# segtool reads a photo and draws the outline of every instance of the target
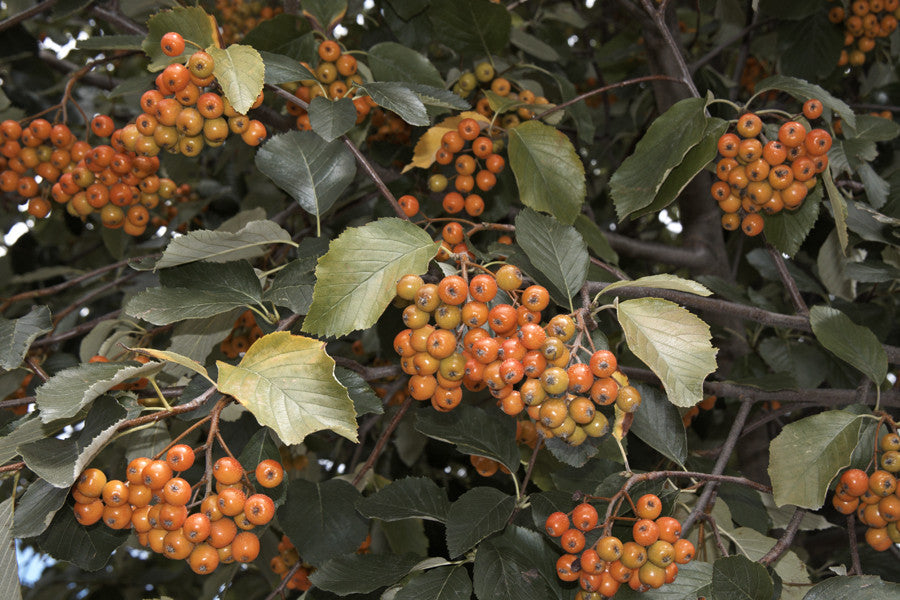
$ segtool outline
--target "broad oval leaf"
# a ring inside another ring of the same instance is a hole
[[[464,566],[460,565],[453,565],[434,568],[414,576],[397,593],[393,600],[421,600],[425,598],[432,600],[470,600],[472,592],[472,582]]]
[[[392,482],[384,488],[360,501],[357,505],[357,510],[366,517],[389,521],[411,518],[427,519],[442,522],[446,520],[450,504],[445,491],[430,479],[423,477],[409,477]]]
[[[823,505],[829,485],[839,471],[850,464],[851,456],[859,441],[863,417],[846,411],[832,410],[798,420],[785,426],[777,437],[770,442],[768,471],[772,484],[775,506],[792,505],[815,510]]]
[[[276,84],[299,81],[303,80],[316,79],[315,74],[308,68],[295,59],[281,54],[263,51],[258,51],[263,60],[265,67],[265,83],[272,84]]]
[[[110,560],[115,550],[129,539],[130,530],[113,530],[106,526],[94,527],[85,527],[77,522],[73,510],[60,510],[56,514],[51,524],[43,534],[36,539],[37,545],[46,553],[58,560],[70,562],[87,571],[95,571],[104,567]]]
[[[182,54],[176,57],[166,56],[162,51],[160,44],[162,36],[171,31],[180,33],[186,40],[190,40],[204,48],[216,44],[218,39],[218,32],[214,18],[197,5],[191,7],[177,7],[171,10],[164,10],[156,13],[147,21],[148,33],[141,46],[144,52],[150,57],[151,61],[147,67],[151,72],[160,71],[168,65],[177,62],[182,64],[186,63],[191,54],[196,51],[196,47],[187,44]]]
[[[758,95],[770,90],[781,90],[801,100],[806,100],[812,98],[818,99],[824,106],[836,112],[841,118],[846,123],[852,128],[856,128],[856,115],[848,104],[832,95],[820,86],[797,78],[780,75],[776,75],[757,82],[754,91]]]
[[[56,487],[41,478],[32,482],[16,504],[15,517],[11,533],[15,537],[20,538],[33,537],[42,534],[49,525],[57,511],[62,507],[69,493],[68,489],[64,487]]]
[[[669,401],[679,407],[691,407],[703,399],[703,380],[716,369],[716,349],[712,347],[709,326],[702,320],[684,308],[670,301],[657,298],[643,298],[619,302],[617,310],[617,316],[631,351],[648,366],[661,380],[666,390]]]
[[[257,99],[263,88],[265,76],[265,65],[258,51],[250,46],[237,44],[233,44],[224,49],[220,49],[214,46],[207,47],[207,51],[215,61],[213,73],[225,96],[239,114],[246,114]]]
[[[618,255],[611,247],[604,233],[597,224],[586,215],[580,213],[574,222],[574,226],[582,236],[589,248],[598,257],[603,260],[613,264],[618,264],[619,259]]]
[[[356,172],[356,163],[351,151],[339,140],[326,142],[316,133],[308,131],[293,131],[274,136],[261,147],[255,157],[256,166],[277,185],[286,191],[299,203],[301,207],[319,220],[322,214],[330,208],[351,182]]]
[[[162,367],[162,363],[154,362],[143,364],[132,362],[85,363],[62,371],[52,376],[49,380],[36,389],[36,404],[40,411],[40,418],[45,423],[74,416],[84,407],[120,383],[132,378],[146,376],[158,372]]]
[[[574,227],[562,224],[552,217],[544,216],[526,208],[521,211],[515,219],[516,231],[516,240],[525,252],[534,266],[539,270],[561,291],[568,297],[570,310],[574,310],[570,300],[578,293],[585,281],[590,260],[585,243],[581,235]]]
[[[835,221],[835,228],[842,252],[846,254],[849,241],[848,237],[847,224],[848,209],[846,201],[837,188],[833,180],[831,169],[827,168],[822,177],[831,208],[831,213]]]
[[[534,572],[535,566],[528,558],[516,553],[511,553],[506,545],[493,538],[479,545],[475,558],[473,580],[475,594],[479,600],[487,600],[513,598],[520,600],[546,600],[553,597],[552,590],[559,586],[550,587]]]
[[[422,54],[395,42],[382,42],[371,47],[367,54],[367,63],[377,81],[399,81],[411,83],[420,83],[435,87],[443,87],[444,82],[439,72],[429,60]]]
[[[0,591],[1,597],[11,600],[21,600],[21,590],[18,569],[16,544],[10,532],[13,519],[13,498],[11,497],[0,503]]]
[[[431,3],[429,14],[434,30],[441,33],[441,42],[460,53],[482,55],[495,53],[505,48],[510,39],[511,15],[504,6],[480,0],[436,0]]]
[[[331,31],[345,16],[347,9],[347,0],[304,0],[303,4],[303,15],[307,18],[313,20],[319,27],[323,31]]]
[[[428,125],[430,121],[424,104],[417,94],[402,82],[372,82],[361,85],[362,89],[370,96],[374,102],[383,108],[395,112],[398,116],[411,125],[422,126]]]
[[[712,592],[711,596],[713,600],[771,600],[774,592],[774,584],[766,569],[763,565],[756,563],[741,555],[717,559],[713,565],[712,584]]]
[[[349,131],[356,123],[357,114],[355,106],[350,98],[342,98],[331,100],[321,96],[317,96],[310,101],[308,110],[311,129],[327,142],[331,142]]]
[[[506,494],[494,488],[481,486],[470,489],[459,497],[450,507],[447,519],[446,539],[450,558],[454,558],[462,554],[489,535],[502,529],[506,524],[515,507],[515,497]]]
[[[310,576],[310,581],[318,588],[343,596],[350,594],[371,592],[379,588],[394,584],[407,574],[420,560],[415,556],[400,556],[392,554],[351,554],[334,557],[322,565]]]
[[[779,250],[791,257],[795,255],[812,229],[819,215],[821,202],[823,195],[822,186],[818,185],[805,199],[802,205],[795,211],[784,210],[777,214],[765,216],[765,228],[766,240]]]
[[[303,331],[322,336],[341,336],[357,329],[364,329],[373,325],[394,298],[396,282],[405,274],[423,274],[439,247],[426,232],[409,222],[396,218],[384,218],[361,227],[349,228],[330,244],[328,252],[319,259],[316,269],[316,282],[313,294],[313,300],[303,324]]]
[[[884,381],[887,374],[888,364],[886,352],[876,336],[869,328],[855,324],[847,315],[836,309],[825,306],[815,306],[810,309],[810,322],[814,334],[819,342],[828,350],[866,375],[878,386]]]
[[[12,370],[21,364],[31,344],[38,336],[52,330],[52,325],[49,309],[45,306],[38,306],[33,308],[26,314],[16,319],[7,319],[0,317],[0,369]]]
[[[625,159],[610,179],[610,191],[620,220],[650,205],[671,172],[680,165],[689,151],[701,141],[705,131],[707,118],[704,113],[706,102],[703,98],[689,98],[680,101],[654,120],[629,157]]]
[[[482,456],[498,461],[514,473],[518,469],[520,458],[515,439],[515,426],[497,414],[488,414],[482,409],[463,404],[449,413],[440,413],[430,409],[417,411],[415,429],[429,437],[455,444],[460,452]]]
[[[334,376],[335,361],[325,352],[325,344],[317,340],[284,332],[276,332],[262,337],[252,344],[238,365],[234,366],[221,361],[217,362],[218,370],[218,390],[233,396],[254,415],[261,424],[271,427],[286,444],[299,444],[312,432],[328,429],[352,441],[357,441],[356,414],[346,389]]]
[[[875,576],[869,575],[865,576],[850,576],[832,577],[818,583],[810,589],[803,598],[803,600],[844,600],[848,598],[871,600],[893,600],[900,595],[900,584],[893,582],[886,582]]]
[[[515,176],[522,203],[535,210],[551,214],[563,223],[571,225],[579,214],[586,195],[584,166],[570,140],[555,128],[537,121],[529,121],[509,130],[509,156],[510,166]]]
[[[634,413],[634,420],[629,430],[650,446],[683,468],[687,455],[687,439],[682,418],[678,410],[660,394],[657,389],[648,385],[638,383],[633,385],[640,391],[642,400],[640,409]]]
[[[600,294],[604,294],[616,289],[624,287],[643,287],[659,289],[666,289],[685,292],[702,296],[709,296],[713,294],[707,287],[698,282],[692,280],[686,279],[670,274],[661,274],[642,277],[635,280],[628,280],[618,281],[608,285],[601,290]]]

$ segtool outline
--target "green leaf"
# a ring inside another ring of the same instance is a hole
[[[785,210],[773,215],[765,215],[765,230],[766,240],[779,250],[791,257],[795,255],[813,227],[818,217],[820,210],[820,205],[823,195],[822,186],[817,186],[813,191],[809,193],[800,207],[796,211]]]
[[[322,336],[340,336],[355,330],[369,328],[375,323],[394,298],[396,282],[405,274],[423,274],[427,269],[428,263],[440,247],[426,232],[411,223],[395,218],[384,218],[361,227],[349,228],[330,244],[328,252],[320,258],[316,270],[316,282],[313,294],[313,300],[303,324],[303,331]]]
[[[320,26],[323,31],[330,32],[344,17],[347,10],[347,4],[346,0],[303,0],[302,4],[304,16],[312,19]]]
[[[890,184],[878,175],[873,168],[868,162],[862,162],[857,169],[857,173],[864,187],[867,199],[872,207],[879,209],[887,202],[890,190]]]
[[[51,437],[66,425],[80,419],[76,417],[54,421],[53,423],[46,424],[41,420],[39,412],[35,412],[27,415],[8,425],[0,437],[0,463],[4,463],[19,454],[18,447],[44,438]]]
[[[512,28],[510,31],[510,43],[514,46],[535,57],[541,60],[550,61],[560,61],[559,55],[554,48],[537,37],[526,32],[520,28]]]
[[[564,293],[569,301],[570,310],[572,310],[571,299],[579,292],[586,278],[589,262],[589,257],[584,240],[574,227],[562,224],[552,217],[544,216],[525,208],[515,218],[517,242],[525,252],[534,266],[542,272],[558,289]]]
[[[21,364],[30,346],[36,338],[45,333],[51,331],[53,326],[50,317],[50,310],[44,305],[32,308],[30,312],[19,318],[10,320],[0,317],[0,369],[13,370]]]
[[[778,52],[781,67],[780,72],[809,80],[823,80],[835,69],[843,47],[843,36],[840,28],[835,27],[829,20],[828,15],[816,2],[806,2],[807,6],[812,8],[812,15],[793,21],[779,21],[776,33],[780,42]],[[785,7],[802,3],[778,3]]]
[[[666,584],[659,588],[640,593],[632,590],[627,586],[622,586],[616,594],[616,600],[695,600],[700,597],[709,596],[708,590],[712,583],[713,565],[708,563],[695,560],[687,564],[679,566],[677,577],[674,582]]]
[[[559,586],[550,587],[534,573],[535,565],[515,549],[497,538],[493,538],[479,545],[475,558],[473,579],[475,594],[479,600],[486,600],[514,598],[518,600],[546,600],[550,597],[559,596],[551,591]]]
[[[801,79],[776,74],[757,83],[754,89],[756,96],[770,90],[778,90],[783,91],[802,101],[813,98],[818,99],[827,108],[831,109],[839,115],[845,124],[852,128],[856,128],[856,116],[850,107],[843,101],[833,96],[820,86]]]
[[[277,54],[270,52],[258,51],[265,65],[265,83],[275,85],[283,83],[314,79],[317,79],[314,73],[295,59],[281,54]]]
[[[419,83],[439,88],[444,87],[444,82],[439,72],[425,56],[416,51],[394,42],[383,42],[370,47],[367,56],[367,63],[376,81],[394,81],[412,83]]]
[[[73,484],[81,473],[117,432],[118,425],[128,416],[126,409],[110,396],[105,396],[95,401],[85,419],[83,428],[66,439],[61,439],[54,437],[42,439],[20,446],[19,449],[26,466],[55,487],[67,488]]]
[[[504,528],[515,507],[515,498],[496,489],[482,486],[470,489],[459,497],[450,507],[447,518],[446,540],[450,559],[459,556],[489,535]]]
[[[891,141],[900,135],[900,125],[888,119],[872,115],[857,115],[856,120],[856,125],[852,127],[845,133],[844,137],[876,142]]]
[[[869,377],[876,385],[880,385],[887,375],[888,364],[886,352],[875,335],[869,328],[857,325],[841,311],[827,306],[813,306],[810,310],[810,324],[817,339],[825,348]]]
[[[525,205],[535,210],[549,213],[565,224],[571,225],[579,214],[586,195],[584,167],[570,140],[555,128],[536,121],[529,121],[509,130],[509,156],[510,166],[515,176],[521,201]]]
[[[830,168],[827,168],[822,178],[831,208],[831,212],[835,221],[835,229],[842,253],[846,254],[849,241],[848,239],[847,224],[848,209],[847,204],[835,185],[832,176]]]
[[[312,130],[327,142],[331,142],[346,133],[355,126],[357,115],[355,106],[350,98],[342,98],[335,100],[330,100],[320,95],[311,100],[308,111]]]
[[[264,301],[271,302],[278,306],[285,306],[295,313],[300,314],[306,314],[312,301],[313,291],[315,283],[315,260],[298,259],[289,263],[276,274],[271,284],[265,291],[263,295]]]
[[[80,50],[142,50],[143,36],[137,35],[97,35],[99,36],[90,37],[83,40],[78,40],[77,47]]]
[[[687,440],[684,425],[679,411],[658,392],[656,388],[643,384],[637,383],[633,385],[640,391],[642,400],[640,409],[635,412],[634,419],[630,431],[650,446],[683,468],[687,455]]]
[[[703,399],[702,384],[706,377],[716,369],[716,350],[712,347],[709,326],[689,311],[670,301],[657,298],[643,298],[619,302],[617,310],[617,316],[631,351],[650,368],[661,380],[666,390],[669,401],[679,407],[691,407]]]
[[[875,576],[842,576],[828,578],[809,589],[802,600],[844,600],[848,598],[863,600],[893,600],[900,595],[900,584],[892,582],[886,582]]]
[[[520,458],[515,439],[515,425],[497,413],[488,413],[479,408],[463,404],[449,413],[440,413],[431,409],[421,410],[416,413],[416,430],[432,438],[455,444],[460,452],[491,458],[501,463],[513,472],[518,469]]]
[[[421,600],[426,598],[430,600],[470,600],[472,592],[472,582],[464,566],[460,565],[454,565],[434,568],[414,576],[397,593],[393,600]]]
[[[635,218],[660,211],[676,200],[688,184],[712,161],[716,158],[718,140],[728,127],[728,123],[722,119],[714,118],[707,118],[706,128],[698,143],[687,152],[682,160],[668,175],[656,194],[652,202],[644,208],[633,213],[631,218]]]
[[[440,33],[441,42],[461,54],[485,55],[498,52],[505,48],[510,39],[511,16],[506,7],[483,0],[435,0],[431,5],[429,16],[435,31]]]
[[[222,340],[226,338],[232,329],[236,316],[233,312],[225,312],[210,318],[186,320],[178,323],[174,326],[167,351],[183,356],[187,359],[201,364],[205,363],[212,350],[219,347]],[[163,366],[163,371],[174,376],[179,376],[187,372],[180,364],[170,363]],[[187,365],[187,370],[196,370]]]
[[[356,415],[346,389],[334,376],[335,361],[325,352],[325,344],[321,341],[284,332],[276,332],[262,337],[252,344],[238,365],[234,366],[218,360],[218,390],[233,396],[256,417],[260,424],[270,426],[286,444],[301,444],[308,434],[322,430],[330,430],[354,442],[357,438]]]
[[[733,556],[717,559],[713,566],[711,600],[771,600],[774,592],[774,584],[766,569],[763,565],[751,561],[743,556]]]
[[[163,35],[173,31],[181,34],[185,40],[189,40],[204,48],[216,44],[218,38],[218,34],[214,18],[209,15],[200,7],[177,7],[171,10],[163,10],[153,15],[147,22],[148,34],[144,39],[141,47],[151,60],[147,67],[149,71],[156,72],[175,62],[185,64],[189,58],[196,50],[195,46],[187,44],[183,53],[175,57],[166,56],[162,51],[160,44]]]
[[[279,525],[295,546],[305,562],[318,567],[335,556],[354,552],[367,536],[368,524],[355,510],[355,505],[360,498],[359,491],[344,480],[332,479],[319,483],[298,479],[291,482],[288,488],[286,502],[276,511]]]
[[[574,446],[558,438],[545,439],[545,447],[550,453],[555,458],[563,464],[578,468],[582,467],[592,458],[598,454],[598,448],[590,441],[586,441],[578,446]]]
[[[318,588],[343,596],[355,593],[368,593],[395,583],[403,577],[419,562],[419,558],[414,556],[401,556],[385,554],[351,554],[333,558],[326,562],[310,576],[310,581]]]
[[[165,249],[161,258],[148,268],[162,269],[186,264],[197,261],[220,263],[255,258],[265,253],[269,244],[280,243],[291,243],[291,237],[289,233],[274,222],[266,220],[249,221],[236,231],[215,230],[201,230],[193,231],[172,240]]]
[[[69,493],[70,489],[56,487],[42,479],[36,479],[19,499],[17,503],[11,533],[12,537],[21,538],[33,537],[42,534],[50,524],[55,514],[63,505]]]
[[[337,379],[347,390],[350,397],[353,402],[357,417],[367,414],[383,414],[384,410],[381,399],[375,394],[371,386],[357,373],[349,369],[342,367],[335,367],[335,375]]]
[[[76,521],[73,510],[60,510],[56,514],[50,526],[36,541],[41,550],[58,560],[70,562],[87,571],[97,571],[105,566],[116,549],[129,539],[130,530],[113,530],[100,523],[85,528]]]
[[[582,236],[588,247],[599,258],[609,263],[618,264],[619,259],[618,255],[611,247],[602,230],[590,218],[580,213],[576,218],[573,225]]]
[[[170,351],[157,350],[149,348],[129,348],[131,351],[151,357],[161,362],[166,361],[178,364],[202,376],[215,385],[215,383],[210,377],[207,371],[203,365],[189,358],[174,352]]]
[[[258,305],[262,302],[262,292],[259,280],[249,262],[237,261],[232,263],[191,263],[178,268],[165,271],[160,274],[161,287],[148,288],[132,297],[123,308],[126,314],[143,319],[156,325],[163,325],[187,319],[207,318],[242,307]]]
[[[770,456],[768,471],[772,484],[774,500],[777,507],[788,504],[815,510],[823,505],[828,487],[839,471],[850,464],[851,454],[858,444],[863,417],[845,411],[831,410],[801,419],[786,425],[781,432],[770,444],[769,450]]]
[[[626,280],[618,281],[608,285],[601,290],[600,294],[605,294],[613,290],[624,287],[643,287],[657,289],[666,289],[684,292],[694,294],[701,296],[709,296],[713,294],[707,287],[695,281],[668,274],[660,274],[641,277],[635,280]]]
[[[802,597],[802,586],[810,584],[810,578],[806,567],[794,551],[788,550],[782,554],[772,567],[786,585],[782,596],[783,600],[798,599]],[[733,541],[740,552],[752,561],[759,561],[778,541],[748,527],[739,527],[727,533],[727,537]]]
[[[469,102],[449,90],[419,83],[405,83],[406,87],[416,94],[423,103],[427,106],[446,109],[467,110],[471,108]]]
[[[400,82],[370,82],[362,85],[362,89],[370,96],[374,102],[383,108],[392,111],[409,124],[419,126],[425,126],[431,124],[423,102],[408,86]]]
[[[265,77],[265,65],[259,52],[249,46],[237,44],[233,44],[224,49],[220,49],[213,45],[208,46],[206,50],[212,57],[215,62],[213,74],[217,82],[221,87],[224,95],[239,114],[246,114],[255,102],[263,88]]]
[[[777,0],[758,0],[754,7],[769,16],[773,16],[785,19],[796,20],[802,19],[817,12],[821,12],[821,6],[814,0],[795,0],[789,3],[781,2]]]
[[[255,159],[256,166],[277,185],[286,191],[308,212],[316,217],[318,223],[322,214],[328,210],[346,189],[356,174],[356,163],[351,151],[339,140],[325,142],[317,133],[306,131],[293,131],[274,136],[258,150]]]
[[[392,482],[386,487],[363,499],[357,505],[356,509],[366,517],[389,521],[412,518],[417,518],[445,522],[450,506],[445,490],[439,487],[430,479],[423,477],[408,477]]]
[[[36,403],[40,411],[40,417],[44,424],[59,419],[74,417],[83,408],[118,384],[130,378],[146,376],[158,372],[162,367],[161,363],[112,362],[83,364],[60,371],[36,389]]]
[[[13,498],[9,497],[0,504],[0,597],[10,600],[21,600],[21,593],[18,570],[17,553],[14,540],[10,532],[13,519]]]
[[[645,134],[637,144],[633,153],[623,161],[610,180],[610,191],[620,220],[650,205],[673,170],[680,165],[690,150],[700,142],[706,131],[707,118],[704,113],[706,102],[703,98],[688,98],[678,102],[653,121]]]

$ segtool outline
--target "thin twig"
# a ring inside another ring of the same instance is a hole
[[[77,337],[81,335],[85,332],[93,329],[100,323],[107,320],[118,318],[122,312],[122,309],[116,309],[89,321],[83,323],[64,332],[51,336],[41,338],[32,344],[30,348],[37,348],[51,345]]]
[[[207,402],[217,391],[216,387],[211,387],[194,399],[184,404],[176,406],[168,410],[155,412],[145,415],[124,421],[117,426],[117,431],[121,431],[181,414],[193,411],[197,409]]]
[[[353,371],[360,375],[365,381],[377,380],[395,376],[401,373],[400,366],[396,364],[381,366],[373,366],[367,367],[354,360],[339,356],[334,356],[334,360],[337,365]]]
[[[719,475],[723,473],[752,407],[752,402],[743,401],[736,415],[721,452],[710,474]],[[717,481],[706,485],[696,504],[689,515],[682,523],[682,531],[685,533],[689,531],[700,514],[705,512],[707,505],[718,486]]]
[[[0,22],[0,32],[4,31],[9,28],[19,23],[45,11],[51,8],[56,4],[58,0],[45,0]]]
[[[147,29],[141,25],[130,19],[116,9],[111,9],[104,6],[95,5],[91,9],[91,13],[95,16],[113,25],[119,29],[132,34],[143,35],[147,35]]]
[[[856,531],[856,524],[855,515],[852,511],[847,517],[848,545],[851,558],[851,568],[847,575],[863,575],[860,561]]]
[[[653,81],[664,80],[678,82],[682,80],[665,75],[650,75],[630,79],[615,83],[603,86],[576,96],[547,110],[535,115],[534,119],[542,119],[547,116],[556,112],[563,110],[580,101],[602,93],[623,87],[649,81]]]
[[[722,538],[715,518],[710,514],[701,514],[700,517],[701,518],[708,523],[713,534],[714,542],[722,557],[726,557],[730,555],[729,554]]]
[[[284,597],[284,590],[293,577],[302,566],[302,561],[298,560],[285,574],[283,578],[275,588],[264,600],[273,600],[277,597]]]
[[[24,462],[16,462],[0,467],[0,473],[2,473],[20,470],[26,466]]]
[[[529,482],[534,468],[539,451],[541,449],[543,442],[543,437],[538,436],[534,449],[527,465],[521,487],[522,493],[524,493]]]
[[[805,509],[797,507],[785,529],[784,533],[768,552],[757,561],[766,566],[770,565],[778,560],[781,556],[789,547],[793,541],[799,529],[801,523],[806,513]]]
[[[675,39],[666,21],[666,12],[668,1],[666,0],[660,5],[658,9],[654,8],[650,0],[641,0],[642,4],[655,23],[658,30],[669,47],[673,57],[681,73],[681,81],[688,89],[692,97],[699,98],[700,95],[692,79],[691,73],[685,61],[683,54],[679,45]]]
[[[352,484],[355,486],[360,482],[366,473],[370,470],[381,453],[388,440],[411,405],[413,401],[412,397],[408,395],[405,400],[382,433],[368,458],[354,478]]]
[[[801,295],[796,282],[790,273],[783,256],[776,248],[767,242],[766,247],[775,265],[777,272],[788,292],[797,313],[804,316],[808,316],[809,310]]]
[[[91,291],[79,298],[56,314],[53,319],[54,327],[60,323],[64,317],[94,299],[115,288],[140,274],[138,271],[132,271]]]

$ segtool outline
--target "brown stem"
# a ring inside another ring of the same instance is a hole
[[[336,364],[353,371],[360,375],[364,380],[369,381],[388,378],[400,374],[400,366],[395,364],[382,366],[375,366],[367,367],[354,360],[339,356],[333,357]]]
[[[24,462],[15,462],[17,463],[12,463],[4,466],[0,466],[0,473],[2,473],[20,470],[26,466]]]
[[[28,366],[30,370],[34,373],[38,375],[42,381],[46,382],[50,377],[37,361],[34,356],[26,356],[25,362]]]
[[[535,447],[527,465],[525,475],[522,482],[521,489],[522,493],[524,494],[531,477],[540,448],[541,449],[543,442],[543,438],[539,436],[535,444]]]
[[[793,514],[781,537],[765,555],[758,560],[759,563],[768,566],[777,561],[781,556],[789,547],[793,541],[799,529],[801,523],[807,510],[798,507]]]
[[[285,574],[283,578],[275,588],[264,600],[273,600],[277,597],[284,597],[284,591],[287,585],[303,564],[299,559]]]
[[[666,20],[666,13],[668,1],[666,0],[660,5],[658,9],[654,8],[650,0],[641,0],[643,7],[651,16],[656,25],[657,29],[665,41],[680,72],[680,76],[681,81],[688,89],[692,97],[699,98],[700,95],[692,79],[691,73],[686,63],[682,52],[680,46],[674,38],[671,30]]]
[[[780,251],[770,244],[766,243],[767,249],[775,265],[777,272],[788,292],[797,313],[803,316],[808,316],[809,310],[801,295],[796,282],[790,273],[783,257]]]
[[[355,486],[360,482],[366,473],[370,470],[381,453],[388,440],[411,405],[413,401],[412,396],[407,396],[405,400],[382,433],[368,458],[354,478],[352,484]]]
[[[662,80],[675,81],[681,81],[680,79],[664,75],[650,75],[630,79],[597,88],[574,97],[547,110],[535,115],[535,119],[541,119],[558,111],[563,110],[580,101],[615,89],[649,81],[658,81]]]
[[[123,309],[117,309],[88,321],[83,323],[57,335],[44,337],[34,342],[30,348],[42,347],[51,345],[77,337],[85,332],[93,329],[101,322],[111,319],[118,318]]]
[[[19,23],[45,11],[51,8],[56,4],[58,0],[45,0],[0,22],[0,31],[4,31],[9,28],[14,26]]]
[[[851,568],[847,575],[863,575],[860,561],[856,531],[856,526],[855,513],[851,512],[847,517],[848,545],[851,558]]]
[[[121,431],[149,423],[150,423],[195,410],[207,402],[218,390],[214,387],[210,387],[209,389],[194,399],[184,404],[176,406],[168,410],[156,412],[124,421],[118,425],[117,431]]]
[[[634,239],[623,235],[605,231],[604,234],[612,249],[618,253],[634,258],[654,261],[685,268],[698,269],[707,266],[712,259],[709,248],[705,246],[676,246],[660,243]]]
[[[137,271],[132,271],[95,289],[79,298],[68,306],[56,314],[53,319],[54,327],[60,323],[63,318],[80,307],[110,290],[141,274]]]
[[[722,450],[710,474],[719,475],[723,473],[752,407],[752,402],[744,401],[739,408],[722,448]],[[700,514],[705,512],[707,505],[718,487],[717,481],[705,486],[692,511],[682,523],[682,529],[684,533],[688,532]]]
[[[210,496],[212,492],[213,470],[213,462],[212,457],[213,443],[215,438],[218,434],[219,426],[219,420],[221,412],[229,401],[223,397],[216,404],[213,408],[210,414],[210,426],[205,447],[205,465],[204,478],[206,481],[206,496]]]
[[[113,25],[120,30],[133,34],[142,35],[148,34],[146,28],[130,19],[116,9],[110,9],[103,6],[94,5],[90,11],[93,15]]]
[[[709,524],[711,530],[713,535],[714,542],[721,555],[726,558],[729,554],[719,531],[716,519],[710,514],[703,514],[699,516]]]

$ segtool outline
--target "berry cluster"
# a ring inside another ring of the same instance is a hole
[[[853,0],[848,11],[841,5],[833,6],[828,13],[829,20],[835,24],[844,24],[844,49],[841,53],[838,65],[862,66],[865,62],[867,53],[874,49],[878,38],[887,38],[897,28],[900,15],[900,0]]]
[[[406,146],[410,141],[412,131],[412,127],[401,118],[391,111],[386,111],[379,107],[372,109],[371,114],[369,134],[366,139],[367,143],[371,144],[375,142],[385,142],[399,146]]]
[[[564,581],[578,581],[581,589],[576,597],[580,600],[590,600],[613,597],[621,585],[626,583],[635,591],[645,591],[676,580],[679,564],[686,564],[694,558],[695,548],[689,540],[681,538],[681,523],[675,518],[661,515],[662,503],[655,494],[646,494],[640,498],[634,506],[635,517],[632,532],[633,541],[622,542],[620,538],[610,534],[611,522],[599,523],[599,516],[595,507],[586,501],[578,505],[569,513],[553,512],[546,520],[545,527],[549,536],[559,539],[564,553],[556,562],[557,576]],[[598,529],[604,530],[594,544],[587,544],[586,534]]]
[[[96,115],[90,122],[91,132],[99,138],[108,138],[109,142],[93,145],[77,139],[66,124],[52,124],[44,118],[36,118],[24,127],[14,120],[0,122],[0,191],[16,193],[28,201],[27,212],[37,218],[47,217],[51,211],[51,199],[58,204],[64,204],[71,215],[84,218],[93,213],[99,213],[102,224],[109,228],[121,228],[130,235],[137,236],[144,232],[150,217],[149,211],[156,207],[161,199],[172,198],[177,187],[172,180],[158,177],[159,162],[157,158],[139,155],[127,144],[124,130],[115,130],[112,119],[106,115]]]
[[[195,502],[202,481],[194,486],[176,474],[191,468],[195,459],[194,451],[188,445],[176,444],[168,450],[165,460],[143,457],[132,460],[126,468],[126,481],[108,480],[102,471],[91,467],[81,474],[72,492],[75,501],[74,512],[77,521],[86,527],[101,521],[112,529],[134,529],[141,544],[169,558],[177,560],[186,559],[194,573],[205,574],[213,572],[220,563],[250,562],[256,559],[260,546],[254,528],[265,525],[274,517],[275,505],[268,495],[257,493],[250,494],[250,481],[239,462],[230,456],[217,459],[212,469],[217,492]],[[265,488],[274,488],[280,484],[284,474],[282,466],[276,461],[264,460],[255,468],[256,483]],[[198,505],[200,510],[192,513],[189,508]]]
[[[262,329],[257,324],[251,310],[247,309],[236,320],[231,331],[225,339],[221,342],[220,347],[221,352],[227,357],[231,359],[236,358],[241,355],[258,339],[263,335]]]
[[[283,13],[283,8],[280,3],[256,0],[249,1],[239,0],[216,0],[215,7],[219,17],[217,20],[223,40],[227,44],[238,42],[243,39],[244,35],[263,21],[270,19],[279,14]]]
[[[798,210],[809,192],[817,183],[816,175],[823,172],[828,164],[827,152],[832,144],[832,137],[825,129],[817,128],[808,131],[801,122],[790,120],[782,124],[778,130],[778,139],[766,140],[763,136],[763,122],[757,114],[747,112],[737,120],[736,133],[727,132],[719,138],[717,147],[721,157],[716,166],[718,180],[711,187],[711,194],[723,211],[722,226],[727,230],[741,229],[747,236],[756,236],[764,230],[764,219],[762,214],[773,215],[785,210]],[[810,120],[820,117],[824,108],[820,101],[811,98],[803,106],[803,116]]]
[[[534,113],[530,105],[549,105],[548,99],[524,88],[515,93],[512,88],[512,84],[508,79],[498,76],[492,64],[485,61],[475,66],[474,71],[467,71],[462,74],[454,85],[452,90],[463,98],[468,98],[472,96],[475,101],[475,110],[489,120],[493,120],[495,115],[488,99],[483,92],[489,90],[498,96],[518,101],[522,105],[513,112],[506,114],[498,120],[504,129],[514,127],[522,121],[534,118]]]
[[[860,469],[850,469],[842,473],[832,499],[832,506],[840,513],[849,515],[855,513],[860,523],[868,526],[865,535],[866,542],[876,551],[885,551],[894,544],[900,543],[900,491],[897,484],[896,473],[900,472],[900,436],[896,433],[888,433],[880,438],[879,445],[882,451],[879,463],[881,467],[869,474]]]
[[[301,63],[316,75],[316,79],[301,81],[294,92],[295,96],[308,103],[314,98],[320,96],[333,100],[347,97],[356,85],[362,83],[362,79],[357,72],[357,60],[353,55],[343,52],[339,44],[332,40],[325,40],[319,44],[317,54],[320,61],[315,69],[305,63]],[[296,117],[296,127],[301,130],[312,130],[307,110],[288,102],[287,111]],[[357,123],[361,123],[375,105],[370,96],[361,96],[352,99],[357,113]]]
[[[296,548],[287,536],[283,536],[278,545],[278,550],[279,554],[271,559],[270,564],[270,569],[281,578],[284,579],[290,570],[300,561],[300,556]],[[307,591],[312,585],[308,577],[315,569],[311,566],[303,563],[294,572],[290,580],[286,583],[285,587],[292,590]]]
[[[579,361],[580,336],[576,337],[576,324],[569,315],[557,315],[541,326],[541,312],[548,307],[550,299],[547,290],[538,284],[523,289],[523,275],[515,265],[504,265],[495,273],[486,270],[468,280],[461,275],[448,275],[436,284],[426,283],[417,275],[405,275],[396,285],[398,300],[408,304],[401,315],[406,326],[394,339],[394,348],[401,358],[401,367],[410,377],[408,391],[413,398],[422,401],[430,399],[434,408],[444,411],[453,410],[462,400],[462,387],[474,392],[487,388],[506,414],[513,416],[526,412],[544,437],[558,437],[572,445],[580,445],[588,436],[599,437],[610,431],[607,417],[594,407],[615,404],[625,412],[634,412],[640,403],[640,394],[618,370],[616,357],[606,349],[593,352],[588,363]]]

